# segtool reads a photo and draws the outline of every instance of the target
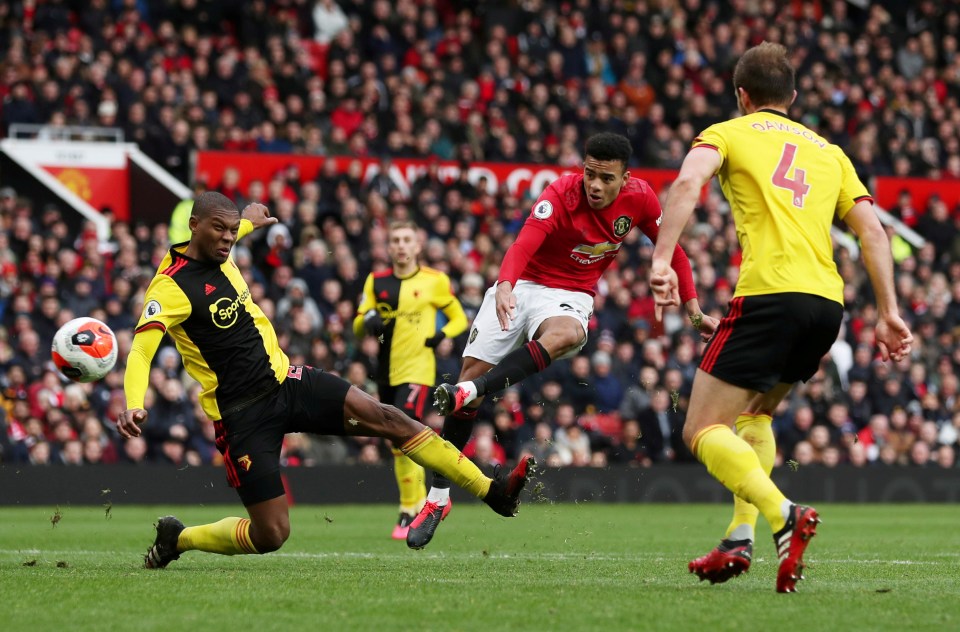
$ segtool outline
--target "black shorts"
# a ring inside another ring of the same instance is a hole
[[[421,421],[426,411],[426,407],[432,390],[431,386],[411,383],[405,383],[394,386],[379,384],[378,389],[380,401],[385,404],[392,404],[417,421]]]
[[[818,370],[821,359],[828,352],[838,335],[844,309],[839,303],[819,296],[803,293],[780,293],[757,296],[737,297],[731,300],[729,309],[704,352],[700,365],[701,369],[717,378],[740,387],[765,392],[777,384],[808,380]]]
[[[282,441],[285,434],[295,432],[306,432],[322,435],[344,435],[344,403],[350,383],[313,367],[291,366],[286,379],[278,388],[239,410],[233,411],[215,424],[217,436],[216,443],[224,458],[228,483],[237,490],[245,506],[274,498],[284,494],[279,462]]]

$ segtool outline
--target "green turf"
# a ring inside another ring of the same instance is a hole
[[[807,552],[808,571],[797,595],[777,595],[774,590],[775,564],[769,530],[762,526],[751,572],[722,586],[700,583],[686,571],[687,560],[713,546],[726,524],[729,508],[719,505],[661,505],[525,504],[517,519],[501,519],[482,506],[459,504],[425,551],[413,551],[387,537],[396,509],[392,506],[297,506],[292,512],[292,536],[281,551],[267,556],[229,557],[190,552],[162,572],[139,568],[157,516],[173,512],[190,525],[240,513],[241,507],[112,507],[109,518],[102,507],[61,507],[61,520],[52,526],[53,507],[0,509],[0,630],[230,630],[236,632],[275,630],[701,630],[960,630],[960,508],[948,505],[820,505],[824,523]]]

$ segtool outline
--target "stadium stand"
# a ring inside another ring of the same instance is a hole
[[[471,317],[529,207],[531,193],[491,192],[464,179],[446,185],[429,173],[413,183],[408,196],[386,177],[363,181],[356,170],[323,169],[305,182],[295,167],[241,186],[242,174],[228,172],[220,181],[194,181],[192,154],[203,149],[399,159],[511,162],[577,167],[584,139],[596,130],[616,130],[632,140],[636,167],[677,168],[696,133],[735,111],[729,73],[740,52],[764,39],[786,43],[803,78],[793,115],[847,151],[864,181],[887,175],[960,181],[960,1],[730,0],[464,2],[459,0],[289,0],[238,2],[207,0],[17,0],[0,4],[1,130],[14,124],[115,127],[184,184],[221,191],[239,204],[262,200],[282,223],[236,248],[236,260],[294,360],[338,372],[368,390],[377,341],[353,338],[350,323],[364,276],[388,265],[384,240],[389,219],[412,217],[425,231],[424,262],[449,273]],[[0,193],[0,463],[218,463],[212,429],[172,346],[160,353],[151,377],[150,423],[144,440],[119,441],[113,423],[123,406],[123,363],[146,285],[169,244],[167,224],[114,222],[109,240],[99,240],[90,227],[72,231],[61,206],[36,203],[5,178]],[[890,212],[926,240],[921,248],[896,240],[898,290],[918,339],[914,356],[893,366],[877,361],[869,284],[846,248],[837,248],[838,267],[847,282],[845,328],[818,375],[781,406],[775,419],[783,463],[955,467],[960,437],[960,210],[935,195],[918,207],[908,190]],[[555,463],[586,467],[622,463],[639,467],[691,458],[674,435],[653,445],[631,435],[654,418],[678,429],[702,345],[675,312],[658,324],[644,278],[652,246],[635,232],[599,288],[589,344],[580,360],[558,362],[499,401],[486,403],[482,417],[495,422],[492,451],[514,461],[522,445],[534,446]],[[739,252],[725,201],[715,188],[709,191],[683,244],[691,256],[703,306],[720,316],[736,283]],[[48,362],[50,339],[60,323],[81,314],[107,321],[121,340],[121,360],[106,380],[88,387],[63,381]],[[296,437],[284,446],[285,465],[381,462],[389,453],[379,440]],[[457,375],[461,339],[439,347],[439,375]],[[554,450],[538,442],[540,422],[550,425]],[[586,436],[589,455],[572,450]]]

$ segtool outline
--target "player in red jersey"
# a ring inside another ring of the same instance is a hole
[[[645,181],[631,177],[626,169],[632,150],[629,141],[621,135],[605,132],[590,137],[586,142],[583,174],[561,176],[540,195],[516,240],[505,255],[495,287],[488,289],[472,327],[458,384],[441,384],[435,392],[436,404],[445,418],[443,436],[459,448],[467,443],[483,396],[500,391],[547,367],[552,360],[573,356],[586,344],[588,323],[592,314],[594,289],[601,275],[617,255],[627,233],[635,226],[656,242],[662,211],[656,194]],[[449,482],[435,473],[426,504],[409,528],[406,543],[412,548],[422,548],[431,540],[439,523],[449,512]],[[719,321],[701,313],[688,258],[678,245],[671,262],[678,275],[680,297],[690,317],[706,339],[711,335]]]

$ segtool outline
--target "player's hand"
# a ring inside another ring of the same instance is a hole
[[[515,318],[516,308],[516,300],[511,283],[505,281],[498,284],[495,293],[496,314],[502,331],[509,331],[510,321]]]
[[[364,328],[368,334],[377,337],[381,335],[386,327],[383,319],[378,310],[374,309],[370,309],[366,313],[363,320]]]
[[[278,223],[278,219],[270,216],[269,210],[265,205],[258,203],[251,203],[244,208],[241,214],[242,219],[248,219],[253,225],[255,230],[262,227]]]
[[[425,347],[434,349],[440,345],[440,344],[446,337],[442,331],[438,331],[435,335],[425,340]]]
[[[905,322],[896,313],[880,317],[875,328],[875,337],[883,360],[893,359],[895,361],[899,361],[910,354],[913,337]]]
[[[668,261],[654,259],[652,263],[649,275],[649,284],[655,300],[655,316],[657,321],[662,321],[662,313],[663,307],[673,305],[680,305],[677,275]]]
[[[141,430],[140,425],[146,422],[148,415],[146,410],[138,408],[124,410],[119,416],[117,423],[117,428],[120,435],[125,439],[133,437],[137,437],[141,435]]]
[[[708,342],[715,333],[720,321],[717,318],[700,313],[690,316],[691,323],[698,331],[703,342]]]

